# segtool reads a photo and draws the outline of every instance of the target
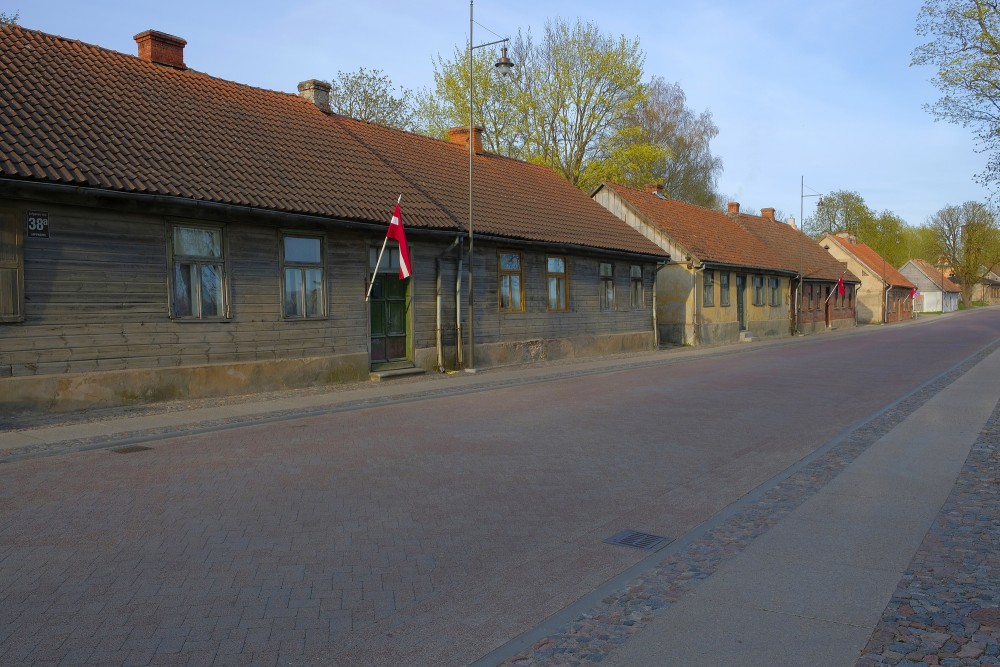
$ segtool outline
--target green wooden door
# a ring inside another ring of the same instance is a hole
[[[385,363],[403,361],[407,359],[407,328],[408,316],[407,281],[400,281],[397,274],[384,274],[380,271],[374,279],[370,300],[371,326],[371,361],[373,365]]]

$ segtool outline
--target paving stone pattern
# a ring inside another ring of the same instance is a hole
[[[997,493],[1000,435],[1000,403],[962,473],[954,494],[913,562],[913,570],[907,574],[858,666],[885,665],[998,665],[998,639],[1000,631],[969,620],[971,609],[1000,605],[1000,505]],[[864,451],[923,404],[999,347],[993,344],[962,365],[915,392],[830,447],[827,451],[710,531],[565,626],[502,663],[509,667],[545,666],[550,667],[595,665],[652,621],[656,612],[680,600],[758,537],[771,528],[841,472]]]
[[[951,667],[982,665],[1000,665],[1000,612],[991,623],[979,623],[974,615],[977,610],[992,610],[1000,607],[1000,497],[997,492],[1000,481],[1000,409],[999,405],[973,448],[954,489],[898,586],[856,667],[889,665],[905,667],[936,665]]]

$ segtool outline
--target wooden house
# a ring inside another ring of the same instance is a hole
[[[262,390],[359,379],[394,369],[480,368],[548,358],[651,349],[655,344],[652,291],[656,267],[667,254],[547,168],[483,153],[477,132],[458,131],[446,142],[337,116],[329,110],[329,85],[312,79],[299,85],[299,95],[264,90],[212,77],[185,65],[183,39],[150,30],[136,36],[138,57],[9,24],[0,29],[0,85],[6,100],[0,111],[0,405],[5,410],[55,410]],[[377,276],[372,273],[398,197],[413,267],[408,280],[397,276],[398,254],[392,245]],[[470,221],[470,161],[475,168],[473,217]]]
[[[657,320],[661,339],[670,343],[695,345],[728,343],[757,338],[787,336],[855,324],[853,292],[858,281],[846,268],[831,259],[816,243],[790,225],[775,220],[774,209],[765,209],[760,216],[744,214],[736,201],[729,204],[727,213],[665,198],[660,187],[652,184],[643,191],[604,182],[592,195],[596,201],[669,253],[673,260],[657,274]],[[797,296],[804,291],[809,297],[803,301]],[[844,294],[837,288],[843,278]]]
[[[913,300],[916,293],[916,285],[897,270],[881,256],[850,233],[826,234],[819,243],[836,259],[846,264],[851,271],[860,278],[861,284],[858,293],[857,317],[860,324],[879,323],[891,323],[913,318]]]
[[[913,304],[913,309],[915,313],[930,312],[945,313],[958,311],[961,289],[947,276],[947,267],[934,266],[925,260],[919,259],[910,259],[899,269],[900,273],[914,284],[917,291],[914,295]]]

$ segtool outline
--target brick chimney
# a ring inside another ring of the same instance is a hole
[[[771,221],[775,221],[776,212],[776,208],[761,208],[761,217],[762,217]]]
[[[331,103],[330,99],[331,87],[329,83],[319,80],[313,79],[298,83],[298,87],[299,95],[309,101],[326,114],[332,114]]]
[[[469,127],[453,127],[448,130],[448,134],[449,140],[453,143],[468,147],[468,143]],[[476,154],[483,154],[482,138],[483,128],[478,126],[473,126],[473,147]]]
[[[183,52],[186,44],[185,40],[168,34],[152,30],[148,30],[133,36],[138,46],[138,56],[143,61],[171,67],[178,69],[187,69],[183,59]]]
[[[729,216],[736,216],[740,214],[740,204],[737,202],[729,202],[727,207],[727,211]]]
[[[649,183],[645,185],[645,192],[650,194],[654,194],[663,197],[663,184],[657,183]]]

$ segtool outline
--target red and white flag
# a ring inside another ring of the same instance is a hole
[[[838,281],[837,288],[838,292],[840,296],[845,296],[845,286],[843,276],[841,276]]]
[[[411,276],[411,263],[402,220],[400,204],[398,200],[387,232],[387,238],[397,241],[399,248],[400,267],[399,272],[399,279],[405,279]]]

